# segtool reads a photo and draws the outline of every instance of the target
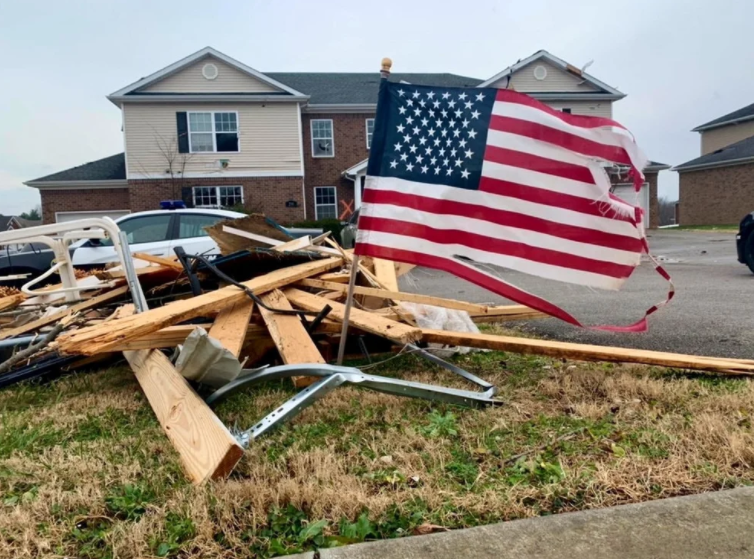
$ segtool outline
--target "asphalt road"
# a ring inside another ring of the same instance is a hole
[[[754,274],[736,260],[734,233],[720,233],[665,230],[651,231],[649,242],[652,253],[661,260],[674,281],[677,293],[671,303],[650,317],[649,333],[613,333],[577,328],[555,319],[509,323],[512,327],[557,340],[648,349],[692,354],[754,359]],[[507,281],[556,303],[585,324],[630,324],[639,319],[650,306],[665,299],[668,285],[654,270],[650,262],[645,261],[634,273],[619,292],[602,291],[538,278],[507,270],[497,269],[493,270]],[[482,303],[502,304],[506,300],[475,285],[445,273],[418,267],[400,281],[402,290]]]

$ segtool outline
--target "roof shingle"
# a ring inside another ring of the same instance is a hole
[[[693,129],[693,131],[702,131],[708,129],[715,128],[731,121],[736,121],[754,119],[754,103],[747,106],[710,121],[704,124],[700,125]]]
[[[680,171],[710,167],[720,165],[739,160],[754,159],[754,136],[752,136],[710,153],[681,164],[674,167],[673,170]]]
[[[126,175],[125,158],[124,153],[121,153],[81,165],[62,171],[29,181],[30,183],[41,182],[72,181],[97,181],[126,180]]]

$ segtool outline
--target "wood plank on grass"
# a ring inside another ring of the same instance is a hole
[[[250,298],[246,297],[220,311],[213,325],[208,332],[209,335],[219,341],[227,349],[237,357],[240,356],[241,349],[245,340],[254,306],[254,302]]]
[[[386,318],[378,314],[367,312],[360,309],[352,308],[350,315],[350,323],[357,328],[386,338],[400,344],[412,343],[419,340],[422,334],[420,329]],[[345,305],[334,301],[293,288],[289,288],[282,291],[289,301],[300,308],[311,311],[318,312],[328,304],[332,307],[332,311],[328,314],[328,317],[342,322],[345,314]]]
[[[169,305],[157,308],[132,316],[112,321],[108,324],[84,328],[58,338],[58,346],[60,353],[89,355],[107,351],[126,341],[151,333],[174,324],[205,315],[209,312],[219,311],[248,297],[244,291],[233,285],[187,299],[176,301]],[[330,270],[342,264],[342,258],[329,258],[305,263],[280,269],[242,283],[257,295],[310,276]]]
[[[592,345],[484,334],[451,332],[442,330],[422,329],[423,338],[425,342],[512,352],[527,354],[536,354],[559,358],[565,358],[584,361],[600,361],[634,363],[677,368],[701,370],[727,374],[754,375],[754,365],[724,358],[704,357],[655,351]]]
[[[123,286],[106,292],[85,301],[78,303],[58,312],[42,318],[33,321],[13,329],[0,331],[0,340],[10,338],[25,333],[33,331],[53,323],[74,313],[96,307],[106,302],[119,297],[128,292],[128,286]]]
[[[243,455],[243,449],[224,425],[177,371],[163,353],[157,350],[140,350],[123,352],[163,429],[178,453],[187,475],[193,483],[199,484],[211,479],[226,478]]]

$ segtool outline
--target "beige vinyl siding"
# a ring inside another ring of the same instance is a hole
[[[543,60],[537,60],[513,73],[509,87],[513,87],[516,91],[525,92],[588,92],[599,91],[587,82],[581,83],[583,80]],[[544,80],[539,80],[534,77],[534,69],[540,65],[546,68],[547,74]],[[494,87],[504,87],[507,81],[507,77],[490,85]]]
[[[559,110],[566,108],[571,108],[571,114],[577,115],[596,116],[608,118],[612,118],[612,101],[565,101],[553,102],[545,101],[544,103],[553,108]]]
[[[733,124],[715,129],[701,132],[701,155],[705,155],[712,152],[754,135],[754,121],[749,121],[738,124]]]
[[[173,93],[237,92],[256,93],[279,92],[280,90],[225,63],[212,57],[208,57],[198,61],[192,65],[142,90],[146,92]],[[202,67],[208,63],[212,63],[218,68],[218,75],[214,80],[207,80],[202,74]]]
[[[200,173],[219,177],[229,174],[249,173],[249,175],[271,173],[299,175],[303,172],[299,144],[298,111],[296,103],[260,103],[166,104],[137,104],[124,104],[124,116],[126,139],[127,166],[129,177],[166,178],[167,159],[161,152],[161,146],[177,151],[177,131],[176,112],[238,111],[239,153],[219,152],[191,154],[186,167],[186,173]],[[220,159],[230,160],[226,170],[218,169],[216,162]]]

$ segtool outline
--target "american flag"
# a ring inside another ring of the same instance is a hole
[[[487,88],[455,88],[420,86],[382,81],[358,228],[355,253],[449,271],[510,299],[578,325],[577,319],[558,307],[470,264],[468,260],[515,270],[545,278],[605,289],[618,289],[640,263],[642,253],[647,251],[642,210],[612,195],[605,165],[627,166],[638,187],[644,180],[641,170],[648,162],[626,129],[610,119],[562,113],[516,91]],[[626,329],[645,330],[645,318]]]

